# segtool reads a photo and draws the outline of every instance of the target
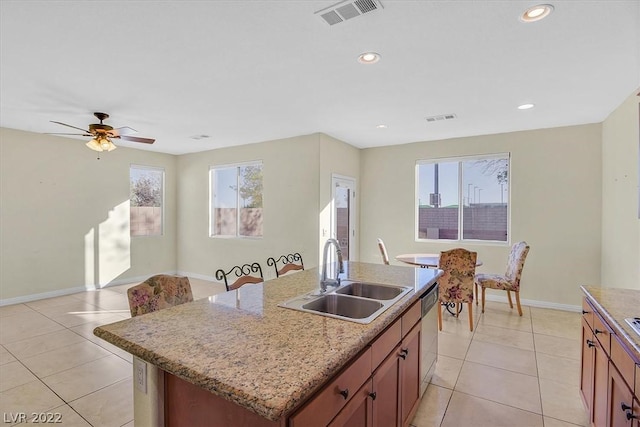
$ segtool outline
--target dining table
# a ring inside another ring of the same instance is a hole
[[[439,262],[440,254],[432,253],[411,253],[407,254],[402,254],[395,257],[396,260],[407,264],[418,266],[424,268],[436,268],[439,266]],[[481,260],[477,259],[476,262],[476,267],[484,265]]]

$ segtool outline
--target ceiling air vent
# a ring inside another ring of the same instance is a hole
[[[455,119],[457,115],[453,114],[443,114],[445,115],[441,115],[426,117],[427,122],[435,122],[439,121]]]
[[[330,26],[376,10],[384,8],[379,0],[348,0],[340,2],[329,7],[315,12],[315,14],[319,14]]]

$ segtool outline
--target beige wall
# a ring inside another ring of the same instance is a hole
[[[0,132],[0,192],[1,196],[0,281],[0,300],[15,300],[21,297],[77,290],[82,287],[125,281],[130,278],[136,280],[153,272],[176,271],[176,189],[175,156],[121,147],[111,153],[102,153],[97,161],[98,153],[88,150],[82,141],[2,128]],[[145,165],[165,168],[166,175],[165,192],[165,219],[164,236],[129,238],[129,164]]]
[[[414,173],[416,160],[507,152],[511,153],[510,201],[511,215],[510,243],[525,240],[532,246],[523,272],[522,299],[575,306],[580,304],[579,284],[598,283],[600,276],[601,183],[601,125],[589,125],[417,143],[363,150],[361,160],[361,261],[381,262],[381,257],[376,245],[376,238],[383,238],[391,258],[399,253],[418,252],[439,252],[459,245],[442,242],[416,242],[414,236],[415,218],[415,180]],[[504,244],[469,244],[462,245],[476,251],[484,264],[478,271],[504,273],[510,245]]]
[[[602,237],[602,269],[601,282],[603,286],[610,287],[640,289],[640,242],[639,195],[639,147],[640,143],[639,116],[639,107],[640,99],[637,95],[640,89],[636,89],[604,122],[602,128],[602,155],[603,189],[602,210],[603,214]]]
[[[258,262],[262,265],[265,278],[275,277],[275,273],[266,264],[267,258],[293,252],[301,252],[306,268],[316,266],[318,254],[317,231],[319,222],[318,209],[319,165],[319,133],[280,140],[214,150],[180,156],[178,160],[179,187],[178,192],[178,218],[180,238],[178,244],[178,270],[184,273],[211,279],[218,268],[228,270],[236,264]],[[209,237],[209,170],[211,166],[248,162],[260,159],[263,163],[264,236],[258,239],[249,238],[235,239]]]

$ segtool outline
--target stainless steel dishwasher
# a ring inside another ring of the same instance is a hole
[[[422,354],[420,368],[421,381],[420,392],[420,396],[423,395],[433,375],[436,365],[438,345],[438,327],[437,322],[438,296],[438,284],[436,283],[421,296],[421,352]]]

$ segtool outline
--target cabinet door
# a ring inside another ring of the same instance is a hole
[[[401,373],[400,384],[401,394],[400,398],[401,420],[401,425],[407,425],[410,420],[407,419],[412,414],[414,406],[418,404],[420,391],[420,353],[421,325],[419,322],[403,340],[400,348],[401,366]]]
[[[607,385],[609,377],[609,359],[600,342],[596,338],[593,350],[594,354],[593,375],[593,395],[592,406],[593,404],[592,419],[593,427],[607,427],[607,402],[608,398]]]
[[[582,359],[581,366],[581,384],[580,391],[583,402],[589,414],[590,421],[593,422],[593,369],[595,353],[595,341],[590,327],[586,319],[582,318],[582,348],[581,355]]]
[[[400,362],[401,358],[399,357],[400,347],[399,345],[391,353],[380,365],[374,373],[372,378],[375,397],[373,401],[373,425],[376,427],[388,427],[397,426],[399,422],[399,396]]]
[[[632,420],[627,418],[627,414],[632,408],[633,401],[632,398],[632,393],[620,374],[612,363],[610,363],[609,370],[608,392],[609,394],[607,415],[608,423],[608,427],[632,427]]]
[[[640,401],[636,399],[634,399],[633,411],[632,412],[630,416],[632,419],[632,426],[635,427],[640,427]],[[636,395],[638,393],[637,389],[636,391]],[[640,379],[637,380],[640,381]]]
[[[372,416],[372,405],[373,401],[372,386],[372,381],[368,380],[357,392],[349,402],[339,413],[329,425],[329,427],[373,427]]]

